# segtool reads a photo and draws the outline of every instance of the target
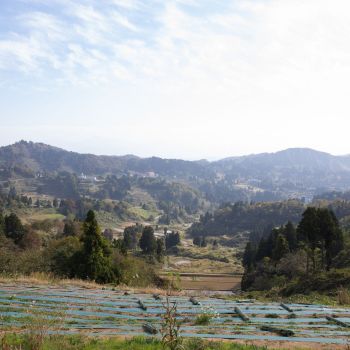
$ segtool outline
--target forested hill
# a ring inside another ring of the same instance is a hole
[[[22,141],[9,146],[0,147],[0,180],[5,181],[12,178],[21,177],[35,177],[38,173],[47,174],[59,173],[63,171],[91,176],[105,176],[109,174],[119,176],[124,175],[129,176],[162,177],[172,181],[181,181],[197,190],[210,202],[217,203],[243,201],[273,201],[291,198],[305,198],[310,201],[313,196],[328,191],[344,191],[350,189],[350,156],[334,156],[329,154],[308,149],[290,149],[275,153],[264,153],[256,155],[228,158],[216,162],[200,161],[190,161],[175,159],[164,159],[155,157],[143,158],[131,155],[121,156],[101,156],[71,152],[65,150],[40,143]]]
[[[242,177],[256,179],[257,183],[266,182],[274,182],[291,189],[301,183],[305,186],[314,187],[332,187],[332,181],[335,182],[334,187],[349,186],[350,182],[350,156],[334,156],[330,154],[305,148],[292,148],[286,150],[274,153],[265,153],[247,156],[229,158],[221,160],[213,164],[218,171],[220,170],[228,176],[235,178]]]
[[[204,178],[209,170],[207,162],[201,161],[197,162],[172,159],[164,159],[156,157],[146,158],[140,158],[134,155],[116,156],[99,156],[91,154],[82,154],[68,151],[41,143],[37,143],[21,141],[12,145],[0,147],[0,166],[31,170],[37,172],[55,172],[66,171],[79,174],[83,173],[87,175],[100,175],[108,173],[118,174],[132,171],[144,173],[147,172],[154,172],[159,175],[166,176],[185,176],[195,174]]]

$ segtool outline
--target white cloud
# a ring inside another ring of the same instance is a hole
[[[118,24],[132,31],[138,31],[138,28],[132,23],[131,23],[127,17],[123,16],[117,12],[115,11],[111,14],[112,20],[116,21]]]
[[[219,134],[201,156],[209,152],[230,154],[229,148],[244,152],[254,151],[246,140],[251,138],[268,150],[279,148],[274,146],[284,142],[287,147],[300,135],[303,145],[320,146],[329,132],[336,132],[332,125],[333,118],[340,124],[346,123],[350,110],[347,100],[348,83],[350,79],[350,3],[346,0],[243,0],[227,1],[228,7],[219,11],[202,11],[205,2],[184,0],[164,1],[154,0],[147,2],[128,0],[91,0],[81,3],[64,0],[56,0],[55,6],[43,8],[20,15],[25,32],[14,27],[0,35],[0,70],[24,72],[32,77],[32,85],[54,74],[58,84],[115,89],[119,92],[126,83],[131,84],[127,101],[139,101],[142,94],[147,96],[142,109],[124,112],[130,121],[118,120],[126,128],[126,124],[137,119],[139,112],[154,124],[162,122],[168,130],[175,121],[186,128],[180,128],[184,152],[192,147],[193,134],[200,126],[202,142],[212,133]],[[318,133],[312,136],[300,129],[302,124],[312,129],[317,121]],[[113,107],[115,98],[111,97],[105,102]],[[287,136],[281,138],[287,127],[289,131]]]
[[[135,0],[110,0],[111,2],[112,3],[118,6],[128,9],[137,9],[141,6],[140,5],[139,1]]]

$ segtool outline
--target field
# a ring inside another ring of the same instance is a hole
[[[187,290],[210,291],[230,291],[239,290],[241,281],[241,275],[219,274],[205,274],[183,273],[179,275],[180,277],[180,285],[181,289]]]
[[[165,266],[165,270],[181,273],[195,273],[216,274],[220,273],[229,274],[239,274],[243,273],[243,268],[237,256],[241,248],[224,246],[220,245],[214,246],[208,243],[207,247],[198,247],[192,244],[192,239],[182,238],[181,245],[175,255],[171,255],[167,257],[167,266]]]
[[[57,212],[57,210],[53,208],[19,208],[15,210],[16,215],[18,215],[20,219],[21,219],[23,223],[32,223],[37,221],[52,220],[62,220],[66,217],[65,216]],[[10,212],[5,211],[5,214],[9,214]]]
[[[3,332],[23,334],[43,330],[49,333],[67,336],[74,335],[88,337],[123,337],[150,336],[144,328],[145,323],[152,324],[157,330],[156,338],[158,338],[164,312],[164,294],[159,301],[147,294],[136,291],[125,294],[123,290],[117,290],[111,287],[92,288],[73,286],[28,284],[7,282],[0,285],[0,303],[1,327]],[[350,329],[325,318],[329,315],[335,316],[335,320],[350,324],[350,309],[320,305],[288,304],[292,312],[287,311],[277,303],[264,303],[251,300],[225,300],[217,297],[198,297],[198,306],[190,301],[188,295],[183,294],[172,296],[170,300],[177,303],[177,317],[181,322],[181,334],[184,339],[195,338],[247,342],[272,345],[281,344],[286,347],[299,343],[305,348],[313,347],[317,344],[333,349],[345,347],[350,336]],[[292,336],[282,336],[274,331],[264,329],[263,325],[294,332]],[[210,318],[207,324],[197,324],[197,318],[204,314]],[[237,307],[250,319],[245,322],[239,317]],[[141,309],[139,299],[145,307]]]

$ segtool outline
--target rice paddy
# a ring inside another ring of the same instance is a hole
[[[131,336],[148,335],[144,328],[145,323],[150,324],[159,332],[162,320],[164,296],[159,298],[146,294],[125,293],[121,290],[105,289],[90,289],[74,286],[29,285],[14,283],[5,283],[0,285],[0,323],[3,331],[25,331],[35,318],[41,318],[50,322],[56,318],[61,320],[49,330],[53,333],[67,334],[83,334],[91,336]],[[277,303],[263,303],[252,300],[242,300],[230,301],[217,298],[206,297],[196,298],[197,303],[191,302],[187,296],[173,296],[170,301],[177,303],[177,318],[182,321],[181,332],[182,337],[195,337],[221,340],[226,339],[257,340],[274,341],[311,342],[327,344],[346,344],[350,338],[350,308],[333,308],[321,305],[290,304],[282,306]],[[203,314],[209,316],[210,322],[199,325],[196,319]],[[280,329],[291,331],[294,335],[286,337],[275,331]],[[247,317],[246,321],[241,316],[237,309]]]

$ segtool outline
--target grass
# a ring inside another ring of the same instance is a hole
[[[161,341],[157,339],[153,338],[138,337],[130,339],[110,338],[97,338],[78,336],[47,336],[39,346],[34,350],[59,350],[63,349],[68,350],[150,350],[166,350]],[[247,345],[235,343],[206,341],[201,339],[189,339],[183,342],[183,350],[265,350],[268,348],[264,346]],[[15,349],[19,349],[26,350],[33,349],[30,338],[22,334],[10,334],[2,337],[2,349],[6,350]]]
[[[153,221],[159,214],[160,213],[154,210],[146,210],[140,207],[133,207],[128,210],[130,214],[135,216],[136,219],[140,219],[144,221],[149,221],[149,217],[153,217]]]
[[[12,282],[29,284],[38,285],[48,284],[50,285],[54,284],[64,286],[70,286],[68,285],[78,286],[86,288],[94,288],[101,289],[102,285],[97,284],[95,282],[77,279],[65,279],[59,278],[53,275],[48,273],[39,272],[35,272],[29,275],[15,275],[7,276],[9,275],[0,274],[0,283],[12,283]]]
[[[132,293],[149,294],[156,294],[165,295],[167,294],[167,290],[154,287],[136,287],[132,288],[126,285],[121,284],[116,287],[113,285],[102,285],[91,281],[76,279],[63,279],[48,273],[39,272],[35,272],[30,275],[5,275],[0,273],[0,283],[19,283],[28,284],[36,286],[44,285],[59,286],[73,286],[80,287],[88,289],[97,289],[95,290],[107,289],[113,291],[119,290],[128,291]],[[173,291],[173,295],[181,295],[184,294],[180,291]]]
[[[338,287],[337,293],[338,303],[341,305],[350,305],[350,290],[346,288],[342,287],[340,287],[339,289]]]
[[[198,315],[195,320],[195,325],[201,325],[199,326],[209,325],[211,321],[212,316],[207,314],[200,314],[202,315]]]
[[[53,220],[62,220],[66,217],[65,216],[57,212],[57,209],[53,208],[19,208],[15,210],[15,212],[20,218],[24,223],[31,223],[36,221]]]
[[[112,213],[101,210],[96,212],[96,215],[99,223],[102,228],[122,228],[126,222],[130,222],[132,224],[135,222],[140,222],[149,221],[150,216],[153,216],[153,220],[160,214],[154,210],[145,210],[140,207],[130,207],[125,211],[123,218],[121,218]]]
[[[119,227],[121,224],[121,222],[119,218],[111,213],[105,211],[99,210],[101,211],[96,211],[96,216],[99,224],[102,229],[107,228],[107,227],[110,228]]]

